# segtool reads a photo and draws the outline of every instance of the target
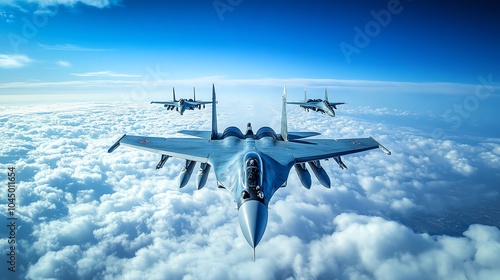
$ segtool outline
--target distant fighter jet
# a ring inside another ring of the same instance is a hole
[[[193,88],[193,99],[184,99],[182,98],[178,100],[176,100],[175,93],[175,88],[173,88],[173,101],[152,101],[151,104],[163,104],[168,110],[172,110],[175,108],[176,112],[177,110],[182,116],[185,110],[193,110],[196,108],[201,109],[202,107],[205,108],[205,104],[210,104],[213,102],[211,101],[196,101],[195,92],[195,88]]]
[[[292,104],[299,105],[307,111],[312,110],[318,112],[325,113],[334,118],[335,114],[334,108],[335,109],[337,109],[337,105],[346,104],[345,102],[341,102],[329,103],[328,98],[327,90],[325,87],[325,98],[324,100],[320,99],[307,99],[307,93],[305,90],[304,95],[304,102],[287,102],[287,104]]]
[[[229,191],[237,204],[240,228],[246,240],[253,249],[253,256],[255,261],[255,248],[259,243],[266,228],[268,217],[268,205],[274,193],[281,187],[286,186],[290,170],[294,166],[303,186],[309,190],[312,183],[310,174],[306,167],[307,162],[321,184],[328,188],[330,187],[330,179],[320,164],[320,160],[334,159],[342,169],[347,168],[340,158],[342,156],[378,148],[390,155],[388,150],[372,138],[332,139],[304,139],[321,134],[316,132],[287,132],[286,87],[283,92],[281,133],[277,134],[271,127],[262,127],[256,133],[249,122],[244,135],[237,127],[231,126],[226,128],[222,134],[217,129],[215,86],[212,90],[212,131],[183,130],[178,132],[198,138],[167,138],[123,135],[107,152],[112,153],[120,144],[160,154],[161,158],[156,168],[161,169],[169,157],[177,157],[186,161],[178,179],[179,187],[184,187],[191,176],[197,162],[201,163],[196,178],[196,186],[199,190],[206,184],[209,171],[213,167],[218,186]]]

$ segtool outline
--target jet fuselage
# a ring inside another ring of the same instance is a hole
[[[305,108],[303,109],[307,111],[311,110],[319,112],[328,114],[330,116],[334,117],[335,115],[334,109],[332,107],[327,100],[311,100],[311,99],[307,101],[307,105],[300,105],[300,107]]]
[[[293,165],[293,159],[290,157],[290,163],[284,166],[276,162],[268,155],[260,150],[259,147],[268,147],[275,146],[277,142],[281,141],[279,137],[271,128],[267,127],[261,128],[255,135],[253,132],[249,123],[245,136],[237,127],[230,127],[225,130],[220,139],[215,139],[210,141],[222,141],[224,146],[239,147],[240,151],[229,159],[225,165],[216,167],[214,171],[217,175],[219,187],[222,187],[230,191],[238,207],[240,227],[245,238],[251,247],[255,248],[260,241],[263,235],[267,224],[268,214],[267,206],[276,189],[285,184],[290,170]],[[212,161],[209,158],[208,163]]]

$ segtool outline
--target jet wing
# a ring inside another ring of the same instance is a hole
[[[294,159],[295,163],[303,163],[317,160],[321,160],[365,151],[377,148],[381,148],[385,153],[390,154],[388,150],[371,137],[369,138],[334,139],[311,139],[300,141],[285,141],[276,143],[276,146],[268,147],[260,147],[260,150],[264,152],[282,164],[289,164],[290,156]]]
[[[156,153],[167,155],[173,157],[199,162],[206,163],[211,152],[215,149],[214,145],[219,146],[216,144],[206,139],[192,138],[164,138],[156,137],[134,136],[125,135],[113,145],[108,151],[110,153],[114,151],[119,145],[123,145],[132,147]]]
[[[334,139],[314,139],[305,141],[301,143],[297,143],[289,142],[288,148],[293,155],[297,163],[299,163],[325,159],[361,152],[377,148],[381,148],[385,153],[390,154],[388,150],[371,137],[369,138]]]
[[[196,138],[167,138],[123,135],[107,152],[112,153],[118,146],[123,145],[177,158],[209,164],[213,167],[217,178],[223,185],[232,186],[235,180],[239,178],[236,174],[232,174],[228,171],[235,169],[230,165],[235,164],[233,156],[241,153],[243,142],[238,142],[230,144],[212,140]]]

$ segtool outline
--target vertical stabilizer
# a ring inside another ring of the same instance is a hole
[[[195,87],[193,87],[193,101],[196,101],[195,91]]]
[[[284,86],[283,95],[282,111],[281,128],[281,137],[282,137],[284,141],[288,141],[287,121],[286,102],[286,86]]]
[[[325,86],[325,101],[328,101],[328,98],[327,89]]]
[[[218,135],[217,126],[217,120],[216,103],[216,98],[215,87],[213,83],[212,92],[212,126],[211,139],[217,139]]]
[[[307,102],[307,90],[305,87],[304,92],[304,102]]]
[[[173,86],[173,101],[176,102],[177,101],[175,95],[175,89]]]

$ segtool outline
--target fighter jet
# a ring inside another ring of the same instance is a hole
[[[344,102],[336,102],[332,103],[328,101],[328,97],[327,90],[325,87],[325,98],[324,100],[320,99],[307,99],[307,92],[305,89],[304,94],[304,101],[302,102],[287,102],[287,104],[292,104],[299,105],[306,111],[312,110],[318,112],[325,113],[334,118],[335,114],[334,108],[336,111],[338,105],[347,104]]]
[[[205,104],[210,104],[213,102],[209,101],[197,101],[195,95],[195,88],[193,88],[193,99],[184,99],[182,98],[178,100],[176,100],[175,93],[175,88],[173,88],[173,101],[152,101],[151,104],[163,104],[168,110],[172,110],[175,108],[176,112],[177,110],[182,116],[185,110],[193,110],[196,108],[201,109],[202,107],[205,108]]]
[[[253,249],[253,257],[255,261],[255,249],[263,237],[268,220],[268,206],[274,193],[279,189],[286,186],[290,170],[294,167],[303,186],[308,189],[312,186],[311,176],[306,166],[307,163],[321,184],[329,189],[331,183],[327,174],[320,164],[320,160],[334,159],[342,169],[347,168],[340,158],[342,156],[378,148],[390,155],[388,150],[372,138],[330,139],[313,139],[307,138],[321,134],[316,132],[287,132],[286,87],[283,93],[281,131],[278,135],[271,127],[263,127],[255,132],[249,122],[244,134],[238,127],[230,126],[220,133],[217,126],[216,99],[215,86],[212,90],[212,131],[183,130],[178,132],[197,138],[170,138],[124,135],[107,151],[111,153],[120,145],[132,147],[160,154],[161,158],[156,168],[161,169],[170,156],[186,160],[178,179],[179,188],[185,187],[193,172],[197,161],[201,163],[196,178],[196,188],[201,189],[206,184],[209,171],[213,167],[218,187],[229,191],[237,204],[240,228],[246,240]]]

